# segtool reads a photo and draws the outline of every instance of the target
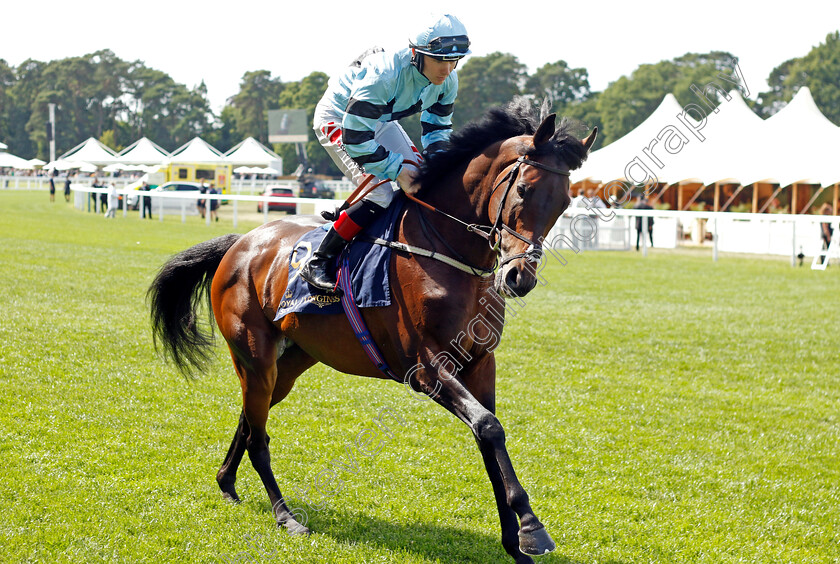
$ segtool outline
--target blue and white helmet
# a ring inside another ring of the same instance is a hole
[[[442,60],[457,60],[471,53],[469,49],[470,43],[465,26],[456,17],[449,14],[444,14],[436,19],[419,33],[409,44],[416,52]]]

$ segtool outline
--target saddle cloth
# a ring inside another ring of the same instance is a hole
[[[366,235],[392,241],[395,233],[395,225],[405,201],[404,197],[395,199],[391,206],[364,231],[347,246],[343,253],[349,253],[350,277],[356,304],[360,308],[388,306],[391,302],[388,270],[391,253],[391,248],[364,240]],[[331,224],[325,224],[306,233],[296,242],[290,255],[288,268],[289,284],[279,306],[274,320],[278,321],[290,313],[343,314],[340,295],[323,292],[313,287],[300,277],[299,270],[324,238]]]

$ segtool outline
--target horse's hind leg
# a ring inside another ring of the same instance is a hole
[[[243,411],[241,411],[238,424],[232,441],[224,461],[216,477],[219,486],[225,498],[238,503],[240,500],[235,488],[236,473],[246,448],[246,441],[249,434],[249,428]]]
[[[247,446],[247,440],[250,430],[243,410],[240,414],[239,421],[232,441],[224,461],[217,475],[217,481],[225,498],[235,502],[241,501],[235,489],[236,474]],[[297,377],[316,362],[294,344],[286,349],[283,355],[278,359],[276,364],[277,376],[272,397],[272,406],[285,398],[292,388]]]
[[[232,489],[237,465],[246,449],[253,465],[265,487],[272,505],[272,510],[277,524],[285,526],[291,533],[309,533],[308,529],[296,520],[289,509],[276,482],[270,463],[269,438],[266,432],[266,424],[270,407],[284,398],[290,391],[296,378],[316,362],[298,347],[294,346],[278,357],[283,340],[268,323],[261,332],[255,329],[255,322],[248,325],[248,329],[241,332],[232,330],[234,338],[228,338],[235,369],[239,377],[243,396],[243,409],[242,432],[236,434],[221,472],[223,476],[220,485],[224,484]],[[247,428],[247,437],[243,436]]]
[[[237,371],[240,375],[243,393],[243,409],[250,431],[246,444],[250,459],[266,490],[272,506],[272,511],[277,524],[285,526],[290,533],[306,534],[310,531],[295,519],[288,507],[277,484],[270,462],[269,439],[266,430],[266,426],[269,410],[271,406],[277,370],[273,364],[271,368],[257,366],[253,360],[251,366],[246,367],[238,362]]]

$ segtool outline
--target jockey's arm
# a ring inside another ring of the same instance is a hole
[[[380,119],[388,109],[388,101],[393,97],[391,92],[393,88],[387,77],[366,77],[353,86],[345,114],[342,127],[344,147],[350,157],[370,173],[380,178],[396,179],[401,169],[403,159],[401,155],[390,152],[376,141],[375,132]]]
[[[447,145],[452,131],[452,121],[458,89],[458,83],[457,74],[451,73],[444,85],[444,89],[435,103],[421,113],[421,120],[422,132],[421,143],[427,153],[432,153],[442,149]]]

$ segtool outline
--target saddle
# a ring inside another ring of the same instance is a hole
[[[391,302],[389,275],[389,266],[392,249],[373,240],[394,241],[397,223],[406,200],[399,196],[388,209],[348,245],[337,259],[338,264],[347,256],[350,282],[355,303],[360,308],[389,306]],[[342,314],[341,295],[324,292],[310,286],[299,274],[299,270],[323,239],[330,227],[329,223],[307,232],[296,242],[288,259],[288,287],[278,307],[274,322],[291,313]]]

